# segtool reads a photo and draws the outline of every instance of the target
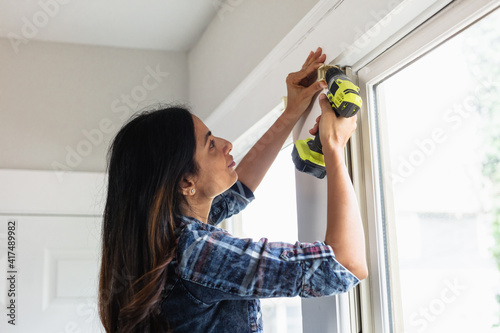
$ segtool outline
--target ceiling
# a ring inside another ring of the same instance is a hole
[[[222,0],[39,0],[1,0],[0,5],[0,37],[94,45],[131,48],[176,51],[184,52],[190,50],[197,41],[205,29],[215,16]]]

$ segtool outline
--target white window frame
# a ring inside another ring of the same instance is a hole
[[[354,184],[359,199],[365,226],[370,276],[365,283],[360,285],[361,312],[362,332],[403,332],[401,297],[399,290],[397,247],[391,215],[393,211],[390,189],[390,184],[380,184],[379,174],[380,168],[377,148],[376,125],[375,85],[398,71],[496,9],[500,7],[500,0],[463,0],[454,1],[405,37],[371,61],[358,62],[351,67],[357,74],[365,103],[359,117],[358,128],[351,140],[351,155]],[[382,214],[386,214],[387,225],[384,233]],[[387,254],[384,245],[384,237],[387,237]],[[381,185],[384,189],[384,199],[380,194]],[[390,269],[386,271],[386,260]]]

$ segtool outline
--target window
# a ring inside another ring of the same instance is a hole
[[[256,199],[243,211],[237,216],[233,218],[233,235],[243,238],[251,238],[257,240],[263,237],[267,238],[271,241],[282,241],[294,244],[298,239],[296,208],[295,179],[294,173],[295,167],[292,162],[291,155],[293,146],[290,140],[281,151],[260,185],[255,192]],[[302,327],[301,301],[298,296],[293,298],[277,298],[261,299],[261,304],[265,331],[272,333],[302,333]]]
[[[362,138],[369,161],[365,171],[368,222],[375,225],[368,227],[371,256],[370,296],[381,319],[373,325],[386,332],[498,332],[500,328],[500,134],[500,68],[497,63],[500,52],[500,9],[482,18],[471,10],[469,21],[479,20],[418,58],[403,57],[399,50],[406,44],[401,44],[360,71],[360,80],[368,92],[366,98],[369,105],[362,120]],[[420,45],[420,52],[432,42],[430,33],[425,44]],[[453,14],[453,9],[437,20],[445,20]],[[432,24],[420,31],[429,33]]]
[[[239,214],[234,216],[228,221],[223,221],[222,226],[235,236],[242,238],[251,238],[257,241],[261,238],[266,238],[270,241],[280,241],[294,244],[298,239],[295,176],[295,168],[291,156],[293,145],[291,135],[286,142],[254,194],[256,199]],[[302,310],[300,297],[292,298],[275,298],[261,299],[261,305],[265,332],[272,333],[302,333]],[[233,154],[235,161],[239,162],[259,139],[271,126],[281,114],[285,107],[285,98],[282,98],[281,102],[261,119],[233,142]]]

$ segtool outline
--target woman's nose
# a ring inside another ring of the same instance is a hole
[[[228,141],[223,139],[224,143],[224,153],[225,155],[229,154],[229,153],[232,149],[232,143]]]

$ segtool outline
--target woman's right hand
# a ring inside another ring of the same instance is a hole
[[[324,151],[332,149],[335,150],[339,149],[343,150],[357,126],[357,115],[348,118],[342,117],[337,117],[326,95],[323,92],[319,97],[319,102],[321,109],[321,115],[316,119],[316,123],[313,128],[309,131],[312,135],[316,135],[319,127],[320,138]]]

